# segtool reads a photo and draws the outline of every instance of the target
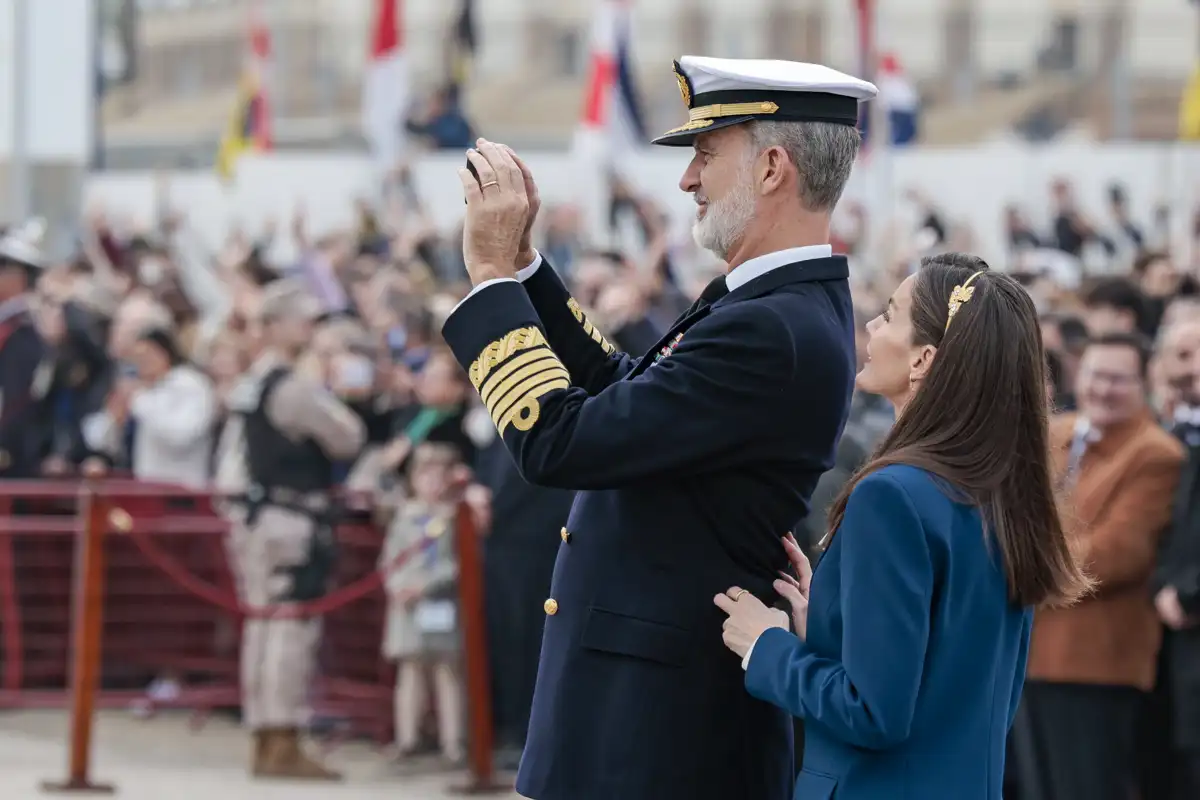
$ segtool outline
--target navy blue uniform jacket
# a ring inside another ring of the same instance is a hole
[[[780,266],[687,313],[644,358],[616,353],[546,263],[522,284],[511,280],[482,288],[450,316],[442,332],[474,383],[525,479],[535,484],[579,490],[556,558],[530,727],[516,788],[535,800],[661,800],[665,798],[787,800],[794,781],[791,720],[788,714],[745,693],[738,658],[724,649],[714,595],[735,583],[774,603],[773,578],[788,565],[779,537],[804,516],[817,478],[830,466],[847,414],[855,369],[852,312],[846,259],[832,256]]]
[[[41,462],[48,449],[50,432],[43,398],[48,387],[34,378],[47,350],[35,327],[24,296],[12,300],[0,307],[0,478],[31,478],[40,474]]]
[[[931,475],[913,467],[893,465],[865,477],[853,491],[841,526],[815,571],[811,587],[806,642],[779,628],[766,631],[752,648],[745,683],[750,693],[805,720],[805,754],[794,797],[798,800],[1001,800],[1006,738],[1023,686],[1033,611],[1010,604],[1004,571],[994,542],[987,542],[978,510],[955,501]]]

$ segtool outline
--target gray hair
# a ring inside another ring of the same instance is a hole
[[[758,119],[748,125],[753,157],[771,147],[779,146],[785,151],[799,172],[799,194],[801,202],[808,211],[833,211],[847,184],[862,141],[859,131],[852,126],[823,122],[783,122]]]

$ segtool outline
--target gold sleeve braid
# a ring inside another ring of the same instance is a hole
[[[600,345],[606,354],[611,355],[616,352],[616,348],[599,332],[587,317],[578,303],[573,297],[568,300],[568,308],[576,319],[582,326],[584,330],[596,343]]]
[[[540,416],[540,398],[552,390],[569,388],[570,382],[569,373],[551,350],[541,330],[535,326],[513,330],[487,346],[469,368],[469,378],[478,392],[498,431],[502,434],[510,424],[522,431],[530,430]]]

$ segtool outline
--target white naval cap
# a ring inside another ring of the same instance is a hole
[[[10,262],[31,270],[41,270],[43,266],[43,258],[40,249],[40,244],[45,232],[45,223],[39,217],[22,225],[12,228],[0,237],[0,264]]]
[[[696,56],[682,56],[674,65],[678,85],[689,114],[688,122],[654,139],[652,143],[670,146],[690,146],[697,134],[753,120],[818,121],[855,126],[858,121],[858,102],[875,98],[879,91],[873,84],[822,65],[778,60],[712,58]]]

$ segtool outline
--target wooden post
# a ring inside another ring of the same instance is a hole
[[[463,646],[464,679],[469,719],[468,757],[471,783],[450,789],[455,794],[480,794],[509,792],[512,785],[503,785],[495,780],[493,764],[493,728],[485,617],[484,588],[480,534],[467,504],[459,503],[455,528],[457,554],[459,565],[459,609]]]
[[[97,496],[94,486],[89,483],[82,489],[77,520],[83,525],[76,538],[76,558],[74,573],[72,630],[71,701],[69,769],[66,780],[59,782],[43,782],[42,789],[46,792],[80,792],[112,794],[115,788],[111,785],[93,783],[90,778],[90,760],[96,696],[100,674],[103,615],[105,588],[104,537],[109,524],[107,499]]]

